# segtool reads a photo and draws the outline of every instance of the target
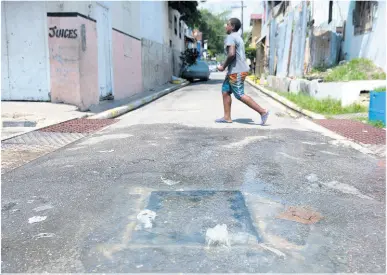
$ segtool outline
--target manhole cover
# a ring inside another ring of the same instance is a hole
[[[77,120],[73,120],[54,125],[44,128],[40,129],[40,131],[47,132],[52,132],[73,133],[88,133],[96,131],[101,129],[116,122],[117,122],[117,120],[111,119],[75,119]]]
[[[227,225],[229,237],[232,245],[238,244],[241,245],[262,241],[254,227],[248,210],[241,192],[237,191],[157,191],[151,193],[147,209],[156,213],[156,217],[152,223],[152,228],[139,229],[132,234],[132,242],[138,244],[166,245],[170,244],[183,245],[181,244],[204,245],[206,233],[208,229],[223,224]]]

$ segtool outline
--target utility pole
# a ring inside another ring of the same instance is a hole
[[[241,5],[239,6],[233,6],[230,8],[241,8],[241,34],[243,38],[243,8],[246,7],[248,7],[243,5],[243,1],[241,1]]]

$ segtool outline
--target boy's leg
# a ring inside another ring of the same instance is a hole
[[[231,107],[232,101],[231,94],[228,92],[224,92],[222,93],[223,97],[224,113],[224,118],[225,120],[230,122],[232,121],[231,116]]]
[[[230,79],[230,86],[232,91],[237,99],[238,99],[257,112],[261,115],[262,120],[263,124],[265,123],[267,119],[268,111],[259,105],[249,96],[244,94],[244,83],[246,76],[247,78],[248,73],[239,73],[241,74],[236,74],[232,75],[232,79]]]
[[[227,122],[231,123],[232,122],[231,115],[231,106],[232,102],[231,95],[231,90],[228,78],[228,76],[226,76],[226,78],[222,86],[222,92],[224,111],[224,117],[220,119],[217,119],[216,122]]]

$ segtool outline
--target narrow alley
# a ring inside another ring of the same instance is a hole
[[[371,155],[364,154],[332,138],[327,131],[307,119],[295,115],[278,103],[263,95],[246,83],[246,93],[272,112],[266,126],[260,126],[260,116],[233,98],[232,111],[233,124],[215,124],[214,120],[222,115],[223,110],[220,89],[224,77],[223,73],[212,73],[209,82],[195,82],[156,101],[116,119],[114,123],[104,129],[2,175],[2,272],[64,272],[68,273],[153,272],[327,272],[385,272],[385,168],[378,165],[379,159]]]

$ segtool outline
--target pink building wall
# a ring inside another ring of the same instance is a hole
[[[77,106],[80,110],[84,111],[88,109],[90,105],[99,103],[98,80],[98,60],[96,23],[87,19],[80,17],[48,17],[48,40],[50,59],[51,85],[51,102],[61,102],[71,104]],[[56,27],[55,31],[58,31],[59,37],[53,34],[52,27]]]
[[[120,99],[128,97],[143,91],[142,82],[142,74],[141,41],[138,40],[114,30],[113,29],[112,37],[113,59],[113,73],[114,89],[113,93],[115,99]]]
[[[85,34],[84,38],[81,31],[80,40],[80,65],[81,101],[81,106],[83,106],[87,109],[94,104],[99,104],[100,97],[99,93],[98,82],[98,49],[97,34],[96,23],[87,19],[78,16],[81,28],[84,23],[85,29]]]

